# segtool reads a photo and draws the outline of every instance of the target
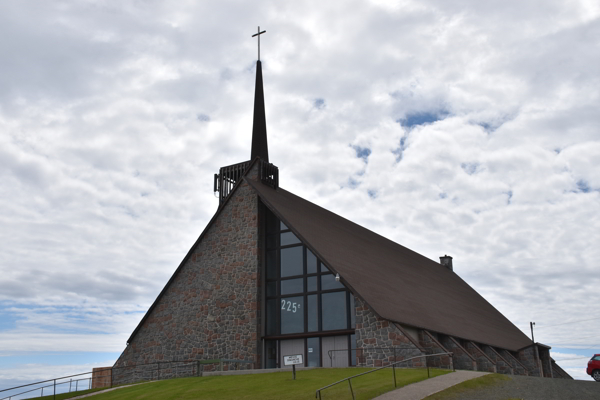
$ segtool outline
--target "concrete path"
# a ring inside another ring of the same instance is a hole
[[[487,372],[465,371],[462,370],[432,378],[419,382],[405,386],[377,397],[372,400],[420,400],[428,396],[465,381],[479,377],[488,374]]]
[[[102,390],[82,395],[74,397],[69,398],[69,400],[74,400],[81,399],[99,394],[108,392],[128,387],[135,386],[143,384],[152,383],[158,381],[147,381],[149,382],[144,382],[135,384],[119,386]]]

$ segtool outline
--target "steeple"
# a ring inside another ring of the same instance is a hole
[[[267,140],[264,96],[262,74],[262,67],[260,59],[260,35],[267,31],[261,31],[259,26],[258,31],[253,37],[258,36],[258,58],[256,66],[256,79],[255,88],[254,111],[252,133],[251,160],[223,167],[221,167],[218,174],[214,174],[214,192],[218,194],[220,206],[223,204],[236,185],[245,175],[251,165],[257,165],[258,169],[258,178],[259,180],[275,189],[279,186],[278,168],[274,165],[269,163]],[[256,163],[256,158],[260,159]]]
[[[255,87],[254,110],[252,134],[251,159],[252,160],[259,156],[263,161],[269,162],[268,153],[267,134],[263,85],[261,61],[258,59],[256,66],[256,82]]]

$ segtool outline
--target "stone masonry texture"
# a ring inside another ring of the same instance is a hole
[[[518,351],[518,359],[527,369],[531,377],[532,376],[538,376],[536,377],[542,376],[541,372],[537,358],[534,345],[522,349]]]
[[[426,354],[436,354],[449,352],[437,339],[434,335],[426,330],[419,330],[419,342],[421,347],[425,349]],[[427,357],[427,365],[432,367],[443,368],[452,368],[452,358],[448,355],[443,355],[441,356]]]
[[[357,362],[359,366],[377,367],[388,365],[394,361],[394,353],[396,362],[423,354],[402,331],[395,326],[392,322],[378,317],[370,307],[358,297],[355,297],[356,327],[355,333],[357,353]],[[422,359],[418,359],[405,363],[399,364],[399,367],[419,367],[424,366]]]
[[[504,359],[510,363],[513,368],[513,371],[515,375],[519,375],[528,376],[529,374],[527,370],[524,365],[520,363],[511,353],[504,349],[502,349],[498,351],[503,357]]]
[[[259,303],[258,214],[258,195],[243,181],[223,207],[216,219],[192,250],[191,254],[148,316],[140,329],[118,359],[113,370],[113,384],[125,383],[135,370],[156,368],[156,365],[142,368],[141,364],[162,362],[162,378],[169,378],[167,361],[230,359],[250,361],[254,364],[240,364],[239,368],[260,368],[260,362],[257,333]],[[214,369],[215,365],[207,364],[202,367],[206,370]],[[190,374],[198,373],[191,367]]]
[[[480,347],[491,360],[495,362],[496,366],[497,373],[508,374],[513,374],[513,369],[511,365],[493,348],[490,346],[484,345]]]
[[[468,353],[460,344],[457,340],[450,336],[440,335],[439,340],[440,342],[448,351],[453,353],[454,368],[458,369],[467,370],[477,370],[477,366],[475,358]]]
[[[548,378],[552,378],[553,376],[552,372],[553,372],[551,363],[551,359],[549,349],[545,348],[542,348],[538,346],[541,364],[542,366],[543,376]]]
[[[484,372],[497,372],[496,365],[476,344],[470,341],[468,341],[464,344],[464,348],[476,359],[477,363],[477,370]]]

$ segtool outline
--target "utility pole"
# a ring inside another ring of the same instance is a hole
[[[534,342],[535,344],[534,336],[533,327],[535,326],[535,322],[530,322],[531,334],[533,344]]]

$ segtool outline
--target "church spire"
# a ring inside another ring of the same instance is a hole
[[[269,162],[268,153],[265,110],[262,73],[262,68],[260,58],[260,35],[267,31],[260,31],[260,27],[258,27],[258,33],[252,36],[258,36],[258,58],[256,66],[256,80],[255,89],[254,110],[252,136],[251,157],[253,161],[256,157],[260,157],[263,161]]]

